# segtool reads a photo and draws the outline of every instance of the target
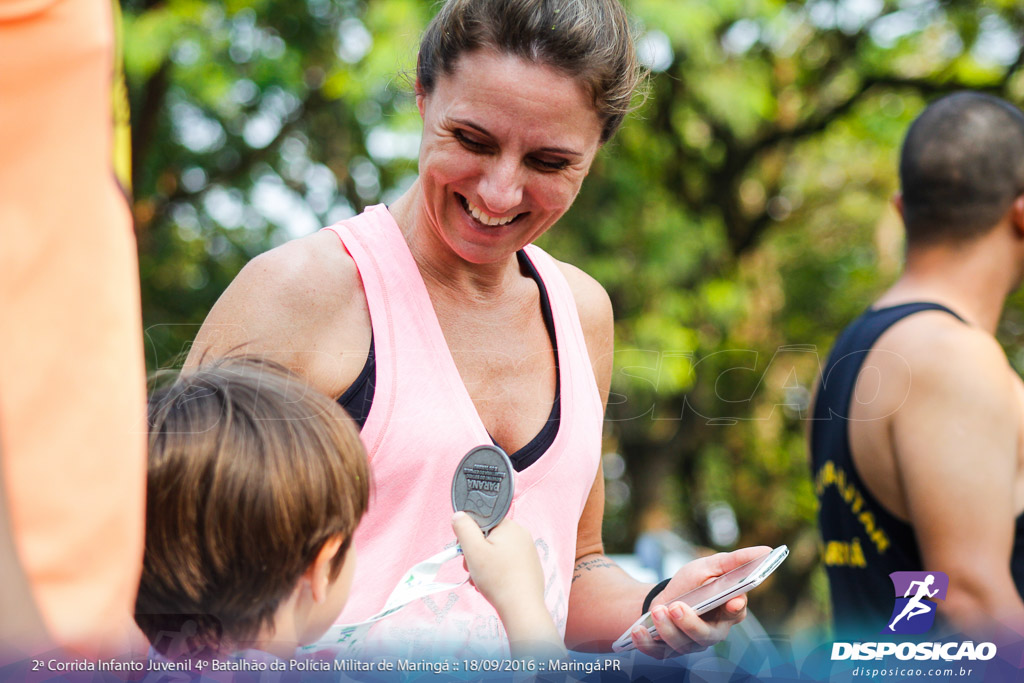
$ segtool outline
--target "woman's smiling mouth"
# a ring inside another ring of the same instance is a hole
[[[503,217],[494,217],[490,216],[459,193],[455,193],[462,205],[465,211],[473,217],[477,221],[489,227],[497,227],[509,224],[516,220],[521,216],[526,214],[516,214]]]

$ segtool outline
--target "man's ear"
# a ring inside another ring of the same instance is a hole
[[[345,540],[343,536],[339,534],[326,541],[311,564],[303,575],[304,579],[308,581],[311,589],[313,601],[317,603],[325,602],[330,587],[333,561]]]
[[[891,200],[894,207],[902,219],[904,216],[904,209],[903,200],[901,192],[896,192],[893,196]]]

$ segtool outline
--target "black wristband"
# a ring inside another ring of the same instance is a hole
[[[641,614],[646,614],[649,610],[652,602],[655,597],[663,591],[670,581],[670,578],[667,578],[655,585],[647,595],[643,603],[643,606]]]

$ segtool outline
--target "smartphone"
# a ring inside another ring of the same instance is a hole
[[[667,602],[683,602],[693,607],[698,615],[703,614],[756,587],[776,569],[789,554],[788,546],[782,545],[730,571],[725,573],[694,589]],[[658,638],[651,613],[647,612],[643,615],[612,644],[613,651],[618,652],[634,649],[631,633],[636,626],[643,625],[656,639]]]

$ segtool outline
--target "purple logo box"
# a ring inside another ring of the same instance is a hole
[[[940,590],[931,600],[944,600],[947,594],[949,583],[949,578],[944,572],[934,571],[930,572],[926,571],[899,571],[890,573],[890,577],[894,585],[896,597],[903,597],[907,591],[912,582],[924,581],[928,575],[934,576],[934,581],[930,587],[930,591]]]
[[[895,595],[894,606],[890,621],[882,632],[884,634],[921,634],[931,629],[934,623],[937,607],[936,600],[945,600],[949,583],[948,576],[942,572],[903,571],[890,573],[890,577],[894,586]]]

